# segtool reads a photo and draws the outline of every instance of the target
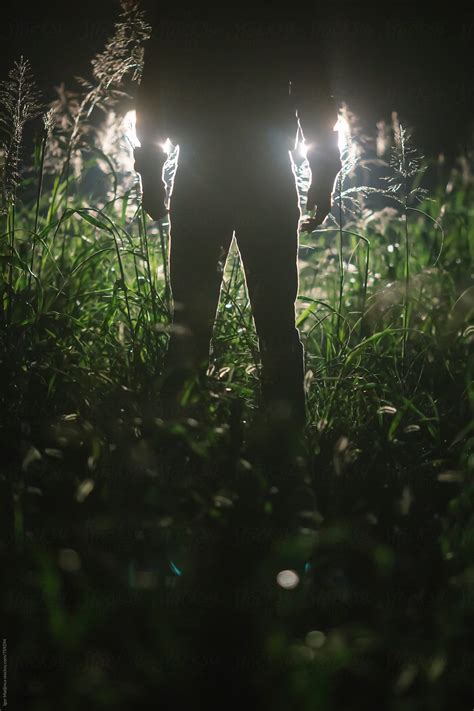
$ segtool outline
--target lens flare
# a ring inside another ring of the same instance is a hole
[[[311,145],[306,143],[304,139],[298,143],[297,146],[297,152],[300,157],[304,159],[308,158],[307,157],[308,151],[310,149]]]
[[[159,146],[162,148],[163,152],[169,156],[173,151],[175,147],[169,137],[168,137],[165,142],[159,143]]]

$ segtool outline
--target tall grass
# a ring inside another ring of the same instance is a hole
[[[459,268],[451,262],[454,251],[465,264],[472,259],[470,243],[445,227],[455,218],[449,204],[449,195],[430,198],[419,184],[424,169],[403,126],[396,125],[389,160],[381,163],[384,173],[378,185],[357,184],[364,175],[364,156],[355,163],[349,157],[336,183],[334,211],[323,227],[310,235],[301,234],[300,285],[297,320],[304,339],[309,372],[307,388],[313,422],[338,419],[334,409],[339,385],[357,376],[360,389],[366,378],[355,364],[375,358],[380,347],[392,363],[395,380],[403,382],[407,375],[421,372],[434,339],[442,339],[449,323],[449,311],[460,297]],[[167,259],[167,225],[151,223],[141,210],[138,177],[133,173],[131,151],[123,128],[119,128],[115,155],[102,162],[102,173],[86,144],[75,158],[82,158],[82,169],[75,175],[70,174],[72,135],[64,145],[65,160],[55,175],[44,168],[56,132],[51,130],[51,111],[39,147],[36,201],[9,209],[6,216],[3,261],[8,274],[3,291],[8,320],[29,339],[28,327],[34,317],[40,340],[52,318],[59,323],[79,326],[85,338],[78,341],[72,329],[65,327],[63,349],[75,353],[84,366],[101,364],[105,372],[124,376],[133,360],[158,376],[170,317]],[[249,393],[249,405],[257,382],[252,364],[259,358],[244,281],[233,252],[228,263],[216,329],[214,373],[225,371],[230,388]],[[98,175],[110,196],[97,208],[86,192]],[[11,293],[17,294],[17,307],[13,311]],[[330,413],[319,399],[330,400]],[[101,341],[91,335],[100,331],[105,336]],[[436,246],[440,234],[444,234],[442,248]],[[371,200],[386,200],[371,209]],[[101,147],[95,142],[96,155],[101,155]],[[127,172],[117,173],[126,161]],[[34,306],[34,316],[27,308],[28,302]],[[443,303],[443,313],[432,306]],[[231,344],[239,362],[233,362]],[[440,216],[441,198],[446,200]]]

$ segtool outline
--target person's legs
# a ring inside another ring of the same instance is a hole
[[[170,413],[176,408],[178,395],[189,378],[204,374],[208,365],[210,343],[220,292],[223,268],[232,237],[231,223],[223,210],[213,203],[214,195],[191,176],[184,175],[181,180],[177,177],[170,207],[170,251],[169,258],[170,282],[174,306],[173,322],[166,356],[161,394]]]
[[[251,181],[246,188],[247,206],[241,205],[242,215],[237,221],[236,237],[244,266],[255,325],[259,341],[262,364],[262,395],[264,406],[272,420],[286,422],[301,427],[305,421],[304,364],[303,348],[295,322],[295,304],[298,288],[298,276],[297,257],[298,243],[297,228],[300,215],[293,175],[288,162],[288,170],[284,166],[269,166],[262,174],[262,181]]]

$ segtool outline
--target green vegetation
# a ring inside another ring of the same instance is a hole
[[[30,709],[125,708],[154,698],[165,707],[194,698],[194,685],[213,685],[254,702],[250,689],[255,683],[269,708],[336,709],[444,710],[472,707],[472,657],[469,626],[474,617],[472,373],[474,224],[472,156],[463,156],[453,167],[420,159],[396,116],[378,153],[356,136],[346,147],[345,166],[336,187],[333,218],[320,230],[300,237],[300,293],[296,308],[307,360],[308,424],[301,449],[286,453],[266,441],[258,423],[258,349],[237,250],[232,251],[226,267],[207,384],[190,383],[183,400],[183,417],[170,421],[162,417],[157,390],[170,320],[166,225],[151,223],[141,210],[137,182],[120,122],[109,113],[101,124],[92,121],[99,103],[110,107],[111,92],[139,67],[139,52],[110,82],[111,44],[94,70],[94,82],[79,98],[64,93],[48,113],[31,162],[19,178],[23,126],[41,110],[26,61],[20,59],[3,88],[3,209],[0,249],[1,468],[3,584],[11,702],[24,696]]]

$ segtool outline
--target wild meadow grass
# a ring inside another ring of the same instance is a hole
[[[303,447],[285,466],[254,449],[259,365],[258,347],[237,248],[234,244],[226,264],[206,386],[191,383],[185,396],[189,414],[177,421],[162,419],[157,391],[169,331],[172,305],[167,262],[168,225],[151,222],[141,209],[139,180],[132,167],[133,133],[113,93],[126,76],[136,79],[145,27],[134,9],[125,9],[113,40],[95,61],[93,80],[77,95],[62,89],[53,107],[42,107],[26,60],[19,59],[3,87],[2,132],[3,169],[0,298],[2,551],[8,571],[4,587],[12,690],[36,709],[67,707],[117,708],[158,695],[169,704],[186,695],[183,679],[196,679],[213,664],[273,692],[272,708],[360,709],[363,697],[386,709],[460,709],[471,703],[473,661],[469,646],[469,623],[474,612],[472,597],[472,338],[474,232],[472,155],[461,156],[454,166],[422,158],[397,115],[375,135],[363,136],[347,110],[341,142],[343,168],[335,185],[333,213],[316,232],[300,234],[298,323],[305,349],[308,420]],[[31,160],[22,160],[23,132],[28,121],[44,115]],[[302,198],[309,178],[303,156],[293,156]],[[235,662],[236,628],[241,626],[242,657]],[[99,122],[94,112],[101,103],[106,111]]]

